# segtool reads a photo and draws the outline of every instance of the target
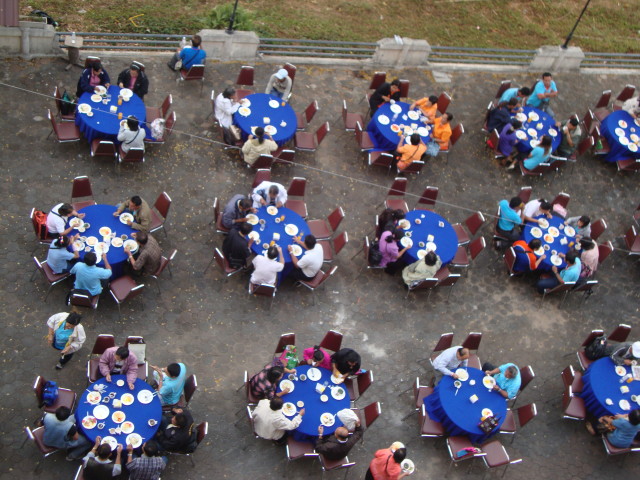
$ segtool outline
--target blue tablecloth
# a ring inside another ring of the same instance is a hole
[[[482,443],[500,429],[498,427],[491,434],[485,434],[479,427],[482,409],[488,408],[493,412],[493,416],[498,418],[500,426],[506,417],[507,403],[504,397],[495,391],[490,391],[482,384],[482,380],[485,375],[483,371],[469,367],[467,370],[470,378],[462,384],[457,395],[454,385],[454,379],[450,376],[444,376],[431,395],[426,397],[424,403],[429,416],[434,420],[443,424],[449,435],[465,435],[474,443]],[[477,403],[471,403],[470,398],[474,394],[479,397]],[[470,384],[471,380],[475,380],[475,385]]]
[[[631,134],[640,137],[640,120],[634,120],[632,116],[627,112],[623,110],[618,110],[608,115],[601,123],[600,131],[602,136],[606,138],[610,148],[610,152],[606,156],[606,161],[611,162],[629,158],[640,158],[640,139],[632,138],[639,143],[634,143],[631,138]],[[621,143],[619,133],[622,133],[622,138],[629,142],[626,146]],[[622,126],[619,122],[623,121]]]
[[[547,219],[550,226],[546,229],[540,227],[537,223],[529,222],[526,223],[522,233],[523,240],[528,243],[535,238],[530,231],[534,227],[539,227],[542,232],[544,234],[540,238],[543,246],[548,245],[549,249],[544,248],[546,257],[539,265],[538,269],[542,271],[550,271],[553,265],[551,262],[552,251],[554,250],[558,253],[566,254],[572,246],[576,243],[575,236],[569,236],[564,233],[564,219],[554,215],[551,219]],[[558,237],[554,237],[551,242],[547,242],[544,236],[548,234],[548,229],[552,227],[557,228],[560,233]],[[562,264],[558,266],[558,270],[566,267],[566,262],[562,258]],[[560,243],[563,238],[568,241],[564,245]],[[536,218],[541,218],[544,216],[537,216]]]
[[[252,244],[252,251],[257,255],[262,255],[265,249],[263,244],[270,243],[273,239],[274,233],[279,233],[280,239],[275,243],[282,248],[285,265],[284,269],[278,274],[278,283],[292,271],[293,267],[293,263],[287,247],[294,244],[292,237],[285,232],[286,225],[292,224],[298,227],[298,232],[295,236],[302,235],[302,241],[306,235],[311,233],[304,219],[292,210],[284,207],[278,209],[278,212],[274,215],[267,214],[267,206],[258,209],[257,214],[260,220],[265,219],[264,231],[260,231],[261,225],[259,223],[252,228],[260,234],[260,240]],[[283,214],[286,218],[282,221],[276,224],[276,219],[281,217]],[[301,258],[305,251],[304,248],[302,254],[297,258]]]
[[[275,135],[271,135],[273,139],[280,147],[292,139],[295,134],[297,127],[297,121],[295,112],[291,106],[287,103],[282,107],[282,99],[270,94],[256,93],[246,97],[251,103],[249,107],[251,113],[246,117],[237,112],[233,116],[234,122],[241,130],[245,140],[251,132],[251,127],[264,127],[267,125],[264,121],[265,116],[270,119],[269,124],[274,126],[277,130]],[[273,108],[268,104],[272,100],[278,101],[278,107]],[[283,121],[286,125],[282,126]]]
[[[126,417],[125,421],[131,421],[134,425],[134,432],[143,437],[143,443],[153,437],[158,429],[162,414],[161,402],[157,396],[148,404],[141,404],[137,398],[138,393],[143,390],[154,391],[147,383],[140,379],[136,379],[134,390],[130,390],[127,384],[125,375],[112,375],[112,382],[107,382],[103,377],[90,385],[81,395],[75,414],[78,428],[91,442],[95,442],[96,437],[112,436],[126,449],[126,438],[128,434],[110,434],[109,429],[119,426],[111,418],[111,414],[117,410],[112,407],[112,400],[107,403],[99,403],[109,408],[109,416],[103,420],[98,420],[98,423],[104,423],[105,427],[100,430],[97,426],[92,429],[87,429],[82,426],[82,420],[86,415],[91,415],[95,406],[87,402],[87,396],[95,384],[102,384],[107,386],[106,391],[102,394],[103,398],[112,392],[116,393],[115,399],[120,399],[124,393],[131,393],[134,397],[134,403],[130,405],[124,405],[119,409],[125,413]],[[116,380],[124,380],[125,384],[121,387],[116,385]],[[157,424],[152,427],[147,423],[151,419],[156,420]]]
[[[615,371],[615,365],[610,357],[604,357],[592,363],[583,375],[583,390],[580,395],[583,399],[587,410],[596,417],[600,417],[606,415],[625,414],[630,412],[621,409],[619,405],[620,400],[625,399],[630,403],[632,410],[638,408],[638,404],[631,401],[631,395],[635,395],[640,396],[640,381],[633,381],[630,383],[620,383],[621,377]],[[623,394],[620,390],[621,385],[625,385],[629,387],[629,392]],[[630,374],[632,369],[628,366],[624,366],[626,373]],[[606,400],[612,399],[612,405],[607,405]]]
[[[136,231],[127,225],[120,222],[119,217],[112,216],[118,207],[111,205],[93,205],[81,209],[78,213],[85,213],[84,222],[90,224],[90,228],[81,233],[77,229],[71,230],[70,235],[74,235],[79,232],[81,236],[89,237],[94,235],[100,243],[103,241],[99,231],[101,227],[109,227],[118,237],[125,234],[131,239],[131,234]],[[123,266],[128,257],[124,251],[124,247],[118,247],[110,246],[107,254],[107,258],[112,268],[112,280],[123,275]],[[79,251],[80,260],[84,259],[85,250]],[[98,265],[104,268],[104,263],[98,255]]]
[[[337,400],[333,398],[328,387],[325,391],[328,397],[328,401],[323,403],[320,399],[320,394],[315,391],[316,384],[328,382],[328,386],[335,385],[330,381],[331,371],[323,368],[318,368],[322,374],[320,381],[312,381],[308,379],[304,381],[299,380],[294,382],[294,391],[282,397],[283,401],[293,403],[299,411],[300,408],[296,405],[298,401],[303,401],[306,410],[302,422],[294,433],[295,438],[302,441],[318,436],[318,426],[321,425],[320,416],[326,412],[334,414],[346,408],[350,408],[350,397],[345,387],[346,396],[341,400]],[[324,427],[324,431],[323,435],[327,436],[335,431],[338,427],[343,425],[336,415],[334,425],[330,427]],[[311,367],[307,365],[296,366],[297,378],[302,374],[306,374]],[[288,417],[292,419],[295,415]],[[285,372],[285,378],[288,376]],[[344,388],[344,384],[340,385]],[[278,387],[278,391],[282,390]]]
[[[106,139],[116,142],[121,120],[117,118],[119,112],[123,112],[123,120],[130,115],[134,115],[140,122],[141,127],[146,120],[146,108],[142,100],[135,93],[127,103],[123,101],[122,105],[118,106],[118,96],[121,88],[112,84],[107,91],[111,96],[111,102],[105,105],[101,102],[93,102],[91,99],[92,93],[86,92],[78,99],[78,105],[85,103],[92,107],[93,116],[90,117],[85,114],[78,112],[76,114],[76,124],[89,142],[97,138]],[[110,106],[116,106],[119,110],[115,113],[110,113]]]
[[[555,125],[555,119],[541,110],[531,107],[524,107],[522,113],[527,116],[527,120],[523,122],[523,126],[520,130],[526,135],[526,139],[520,137],[518,143],[516,144],[519,151],[525,153],[529,153],[533,148],[530,142],[534,139],[538,139],[544,135],[552,136],[552,151],[555,151],[560,145],[562,138],[562,134]],[[538,115],[538,120],[533,121],[529,116],[532,112]],[[536,130],[536,137],[532,136],[528,131],[530,129]],[[548,132],[555,131],[557,135],[555,137]]]
[[[440,256],[443,265],[450,263],[455,256],[458,246],[457,236],[454,229],[448,221],[436,213],[424,210],[415,210],[407,213],[405,218],[411,222],[411,227],[405,232],[411,232],[411,238],[413,242],[413,246],[404,254],[403,260],[408,263],[412,263],[418,260],[418,251],[426,248],[420,247],[418,242],[424,242],[426,246],[428,235],[433,235],[433,241],[436,245],[436,253]],[[421,221],[419,225],[414,222],[418,219]],[[439,225],[440,221],[444,224],[441,228]]]
[[[417,124],[420,127],[425,127],[428,133],[421,137],[424,143],[430,142],[431,126],[426,124],[421,118],[414,120],[410,119],[407,115],[410,104],[403,102],[396,102],[395,105],[399,105],[403,111],[397,115],[391,111],[391,103],[384,103],[376,112],[367,127],[371,139],[375,146],[375,150],[390,151],[395,150],[399,141],[399,137],[398,133],[392,130],[392,126],[404,128],[405,125],[409,127],[413,124]],[[379,120],[380,115],[386,116],[390,122],[386,125],[382,125]],[[414,109],[423,118],[421,111],[418,109]]]

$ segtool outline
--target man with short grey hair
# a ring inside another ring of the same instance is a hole
[[[496,383],[492,389],[499,393],[508,400],[515,398],[520,388],[521,382],[521,376],[518,367],[512,363],[507,363],[496,367],[487,361],[482,367],[482,369],[486,375],[494,376]]]
[[[466,367],[470,353],[468,349],[461,346],[455,346],[445,350],[432,362],[434,369],[445,375],[452,376],[455,380],[459,377],[455,374],[454,370],[460,367]]]

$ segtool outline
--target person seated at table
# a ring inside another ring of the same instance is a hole
[[[150,228],[152,216],[151,210],[147,202],[139,196],[135,195],[121,203],[113,214],[113,216],[118,216],[125,211],[130,213],[134,216],[134,221],[128,220],[127,225],[136,230],[147,232]]]
[[[310,234],[305,236],[304,241],[300,241],[300,236],[293,237],[293,241],[302,247],[304,254],[299,260],[293,253],[293,246],[289,244],[288,249],[294,268],[290,276],[295,280],[312,281],[321,269],[324,258],[324,251],[321,244],[317,242],[315,236]]]
[[[83,463],[83,469],[82,476],[83,480],[101,480],[112,477],[118,477],[121,473],[121,455],[123,448],[122,444],[118,444],[116,451],[116,456],[115,461],[111,461],[112,449],[108,443],[102,443],[102,436],[97,436],[92,450],[82,459]]]
[[[558,90],[550,72],[546,72],[542,74],[542,79],[537,81],[532,92],[527,101],[527,106],[533,107],[542,110],[554,118],[554,113],[549,106],[551,97],[552,98],[558,97]]]
[[[557,122],[556,125],[562,134],[562,139],[560,144],[556,151],[559,156],[567,158],[574,154],[580,141],[582,134],[578,119],[573,117],[563,122]]]
[[[193,35],[191,38],[191,46],[186,46],[176,51],[176,54],[179,60],[182,60],[182,70],[189,70],[194,65],[204,65],[206,57],[206,51],[201,48],[202,38],[198,35]],[[174,64],[174,69],[178,59]]]
[[[513,271],[519,273],[524,272],[535,271],[543,260],[546,259],[546,255],[544,254],[539,257],[533,252],[538,249],[543,245],[540,239],[532,239],[528,244],[523,240],[515,241],[512,246],[516,256]]]
[[[519,105],[524,105],[531,94],[531,90],[527,87],[517,88],[519,87],[513,87],[506,90],[499,99],[499,103],[505,102],[509,102],[511,99],[516,98]]]
[[[237,102],[236,90],[232,87],[228,87],[216,97],[214,104],[214,112],[216,119],[223,130],[223,136],[225,143],[233,145],[242,138],[237,137],[237,132],[233,132],[231,128],[233,124],[233,114],[240,108],[241,104]]]
[[[276,206],[278,209],[284,206],[288,198],[286,189],[279,183],[268,181],[263,181],[254,189],[252,194],[253,208],[257,209],[263,206]]]
[[[144,129],[139,127],[139,120],[134,116],[130,114],[125,121],[121,123],[117,137],[117,141],[121,142],[120,149],[122,153],[127,153],[132,148],[140,149],[144,150],[144,140],[146,133]]]
[[[154,380],[157,384],[156,389],[160,398],[162,405],[173,405],[178,403],[184,390],[187,369],[185,363],[174,363],[169,364],[166,368],[161,368],[156,366],[152,366]]]
[[[379,242],[379,248],[382,255],[382,259],[379,265],[381,267],[385,267],[385,272],[392,275],[403,268],[408,264],[401,258],[410,247],[408,246],[401,249],[398,244],[404,236],[404,231],[400,228],[396,228],[395,230],[382,232]]]
[[[338,427],[333,434],[323,437],[324,428],[321,424],[318,428],[318,439],[315,446],[316,453],[323,455],[327,460],[337,461],[347,457],[351,450],[362,437],[364,432],[360,421],[355,421],[355,431],[351,434],[347,428],[343,426]]]
[[[127,459],[126,468],[129,473],[129,480],[158,480],[162,471],[166,466],[168,459],[163,456],[159,456],[159,448],[157,443],[153,440],[148,440],[142,446],[142,456],[133,458],[133,446],[130,444],[127,445]]]
[[[101,62],[94,62],[89,67],[84,69],[78,81],[77,88],[76,97],[81,97],[83,93],[94,93],[97,86],[103,86],[108,89],[110,85],[110,79],[108,73],[103,68]]]
[[[447,151],[449,147],[449,143],[452,133],[450,122],[453,118],[453,114],[447,112],[440,117],[435,119],[432,132],[432,141],[427,144],[427,149],[426,154],[433,157],[436,157],[440,151]]]
[[[253,230],[253,226],[248,223],[241,223],[238,228],[232,229],[223,241],[222,250],[231,268],[245,268],[247,265],[247,261],[251,254],[251,247],[253,244],[253,239],[248,237],[249,233]]]
[[[374,91],[369,100],[371,118],[375,114],[377,110],[382,104],[390,102],[392,100],[397,102],[400,98],[400,88],[399,90],[400,83],[398,79],[394,79],[391,83],[385,82],[382,84]]]
[[[543,294],[546,289],[552,289],[566,282],[578,282],[581,269],[581,262],[575,250],[570,250],[565,257],[567,266],[559,272],[557,266],[552,266],[552,275],[543,275],[537,283],[536,288],[539,294]]]
[[[617,414],[613,416],[603,416],[599,418],[596,426],[588,420],[585,424],[588,431],[594,436],[600,433],[604,433],[607,439],[614,447],[621,448],[630,448],[637,434],[640,433],[640,409],[635,409],[627,414]]]
[[[401,134],[399,142],[396,148],[396,152],[393,159],[397,162],[397,166],[400,171],[405,170],[412,162],[421,160],[427,148],[419,134],[413,133],[410,137],[410,144],[405,144],[405,136]]]
[[[63,312],[52,315],[47,322],[48,332],[47,341],[53,348],[59,351],[59,360],[55,366],[56,370],[61,370],[68,361],[73,357],[74,353],[81,349],[86,339],[84,328],[81,324],[82,316],[74,311],[69,313]]]
[[[278,150],[278,146],[270,134],[265,134],[263,127],[257,127],[255,130],[255,135],[249,135],[247,140],[242,147],[242,151],[244,160],[248,165],[252,166],[261,155],[271,155]]]
[[[195,446],[197,434],[193,418],[189,410],[181,408],[173,408],[171,411],[163,414],[160,426],[154,438],[162,452],[179,452],[190,453],[195,450]]]
[[[530,200],[524,207],[522,216],[525,222],[543,223],[545,219],[550,219],[553,217],[552,212],[552,204],[543,198]],[[540,217],[542,218],[535,218]]]
[[[417,106],[426,118],[425,123],[429,124],[433,124],[436,117],[437,109],[437,103],[438,97],[434,95],[430,95],[429,97],[425,97],[419,100],[417,100],[410,105],[409,110],[413,110]]]
[[[66,227],[66,223],[70,217],[77,217],[81,219],[85,217],[85,213],[78,213],[70,203],[59,203],[53,207],[47,216],[46,225],[49,237],[54,238],[67,235],[75,228],[71,226]]]
[[[592,277],[595,273],[598,267],[599,255],[599,250],[595,241],[588,237],[584,237],[579,240],[580,245],[582,250],[580,255],[581,269],[580,278],[586,279]]]
[[[458,375],[454,372],[457,368],[466,368],[468,364],[468,360],[470,356],[470,352],[469,349],[459,346],[454,346],[443,351],[434,359],[433,364],[434,369],[444,375],[450,376],[455,379],[458,379]]]
[[[73,243],[80,235],[79,233],[72,237],[64,236],[59,237],[50,244],[46,260],[47,264],[55,274],[61,274],[69,272],[79,257],[79,252]],[[71,244],[73,252],[69,251],[68,248]]]
[[[292,86],[292,79],[290,78],[286,69],[282,68],[271,76],[265,89],[265,93],[273,95],[278,97],[284,101],[288,101]]]
[[[389,448],[377,450],[372,460],[366,473],[365,480],[399,480],[411,474],[404,472],[401,466],[402,461],[406,458],[407,450],[401,442],[394,442]]]
[[[622,106],[622,110],[628,112],[636,120],[640,115],[640,96],[636,96],[625,101]]]
[[[518,240],[520,236],[519,229],[514,227],[524,224],[520,213],[525,205],[519,197],[513,197],[509,202],[505,198],[499,202],[500,215],[496,227],[497,233],[506,238],[512,243]]]
[[[576,234],[575,239],[579,240],[584,237],[590,237],[591,234],[590,217],[586,215],[570,217],[565,220],[564,224],[570,226],[575,230]]]
[[[521,385],[521,376],[518,367],[512,363],[506,363],[497,367],[487,361],[482,367],[482,369],[486,375],[493,376],[496,382],[493,388],[493,390],[501,394],[505,399],[510,400],[516,397]]]
[[[419,259],[413,263],[405,267],[402,271],[402,275],[404,283],[409,286],[428,278],[433,278],[442,265],[442,262],[439,256],[433,251],[428,251],[423,259]]]
[[[303,361],[302,363],[310,365],[314,367],[318,367],[327,369],[331,369],[331,357],[326,351],[322,349],[317,345],[308,348],[303,351]]]
[[[399,221],[405,218],[405,213],[403,210],[399,209],[394,210],[394,209],[387,208],[379,215],[376,236],[377,240],[384,231],[394,231]]]
[[[251,393],[256,399],[271,399],[275,397],[281,397],[289,392],[288,387],[277,393],[277,388],[280,381],[283,378],[285,370],[288,373],[295,373],[296,369],[287,369],[279,358],[274,358],[271,363],[267,365],[258,373],[253,376],[249,381],[249,385]]]
[[[551,154],[552,142],[552,138],[548,135],[543,135],[540,140],[540,143],[532,149],[528,156],[523,161],[524,167],[528,170],[532,170],[541,164],[547,162]],[[515,168],[517,161],[513,161],[507,168],[507,170],[511,170]]]
[[[108,286],[108,281],[112,275],[112,268],[108,261],[106,253],[102,253],[102,257],[105,267],[103,268],[96,266],[97,260],[97,256],[93,251],[85,253],[83,261],[75,264],[70,271],[71,275],[75,275],[74,289],[81,290],[87,290],[91,296],[100,295],[104,287]]]
[[[261,284],[276,285],[278,273],[284,269],[284,259],[281,247],[276,245],[268,247],[267,256],[261,255],[257,255],[253,258],[252,262],[254,269],[249,281],[255,286],[259,286]]]
[[[631,365],[636,362],[640,361],[640,340],[635,342],[624,342],[615,346],[610,356],[610,357],[616,366]]]
[[[255,433],[260,437],[267,440],[272,440],[282,444],[285,439],[288,432],[296,429],[301,423],[305,412],[304,408],[300,409],[294,418],[290,419],[285,416],[282,410],[284,402],[282,398],[277,396],[270,399],[261,399],[253,412],[254,425]]]
[[[515,148],[519,141],[516,133],[522,126],[522,122],[516,119],[512,119],[509,123],[505,125],[503,129],[499,133],[500,139],[499,137],[498,149],[500,153],[505,157],[500,160],[501,165],[504,166],[514,161],[516,156],[520,152]]]
[[[511,113],[510,106],[508,102],[500,102],[498,106],[489,112],[487,120],[487,130],[491,133],[494,129],[499,132],[503,130],[505,126],[511,123]],[[513,99],[514,105],[517,105],[517,100]]]
[[[159,269],[162,258],[162,250],[155,238],[143,231],[131,234],[133,235],[138,245],[138,253],[137,259],[131,252],[129,246],[125,246],[124,250],[128,257],[128,260],[134,272],[143,275],[152,275]]]
[[[120,88],[127,88],[131,90],[143,100],[148,91],[149,82],[147,77],[138,64],[134,62],[130,66],[130,67],[122,71],[118,76],[117,83]]]
[[[130,390],[134,390],[138,369],[138,361],[136,355],[125,346],[114,346],[105,350],[101,356],[99,362],[99,371],[101,375],[107,382],[111,382],[111,375],[126,375],[126,379]]]
[[[42,421],[44,428],[43,443],[47,446],[67,450],[67,460],[76,460],[82,458],[91,447],[91,443],[82,435],[81,436],[75,423],[75,418],[68,407],[61,406],[56,409],[55,413],[45,413],[44,417]]]
[[[331,357],[331,368],[333,376],[344,379],[352,375],[354,375],[360,370],[361,362],[361,357],[355,350],[348,348],[344,348],[334,353]]]
[[[247,214],[254,213],[258,210],[252,207],[252,201],[241,194],[237,194],[232,197],[225,207],[222,214],[222,225],[226,228],[231,230],[239,228],[241,224],[247,222]]]

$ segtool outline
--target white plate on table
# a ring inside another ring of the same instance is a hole
[[[412,120],[418,120],[420,116],[419,112],[414,110],[412,110],[407,113],[408,117]]]
[[[259,220],[258,216],[254,214],[247,214],[245,218],[247,219],[247,223],[254,225],[258,224]]]
[[[545,229],[549,227],[549,223],[547,219],[543,218],[539,219],[538,220],[538,226],[541,228]]]
[[[339,401],[340,400],[344,399],[346,395],[346,392],[344,388],[339,386],[331,389],[331,395],[334,399]]]
[[[78,106],[78,111],[81,113],[86,113],[84,114],[91,112],[92,108],[89,104],[83,103]]]
[[[576,233],[573,227],[569,226],[566,226],[564,230],[564,234],[571,237],[575,236]]]
[[[124,243],[122,239],[120,237],[116,237],[111,240],[111,245],[114,247],[118,248],[122,247]]]
[[[397,124],[392,124],[390,128],[392,132],[396,133],[400,132],[401,129],[400,128]]]
[[[527,135],[525,131],[521,130],[517,130],[516,133],[516,137],[521,140],[525,140],[527,139]]]
[[[540,118],[538,114],[534,112],[530,112],[528,116],[528,119],[533,122],[537,122],[539,119]]]
[[[330,427],[334,425],[335,421],[335,418],[333,414],[326,412],[322,414],[321,413],[320,420],[321,424],[326,427]]]
[[[292,254],[297,257],[301,255],[303,252],[301,247],[300,246],[296,244],[297,245],[292,245]]]
[[[408,247],[411,248],[413,244],[411,238],[405,236],[400,240],[400,244],[404,247]]]
[[[101,85],[99,85],[94,88],[94,90],[95,92],[100,95],[103,95],[107,93],[107,88]]]
[[[282,410],[284,414],[284,415],[289,416],[296,414],[297,410],[295,405],[293,403],[289,402],[285,402],[283,405]]]
[[[330,378],[331,382],[334,384],[340,384],[344,382],[344,378],[342,377],[336,377],[336,376],[332,374]]]
[[[425,127],[419,127],[416,131],[416,133],[422,137],[428,136],[429,134],[429,130]]]
[[[385,115],[379,115],[378,118],[378,122],[382,125],[387,125],[390,123],[390,119]]]
[[[122,433],[128,434],[133,432],[134,428],[135,428],[133,422],[129,421],[126,421],[122,423],[121,428]]]
[[[88,415],[89,416],[85,416],[82,420],[82,427],[89,430],[95,428],[98,422],[96,418],[94,416]]]
[[[76,229],[81,227],[84,225],[84,221],[82,219],[75,217],[69,221],[69,226],[70,226]]]
[[[625,136],[626,135],[624,130],[621,128],[617,127],[616,129],[615,127],[614,133],[619,137]]]
[[[267,209],[267,213],[271,215],[275,215],[278,213],[278,209],[274,206],[268,206]]]
[[[431,251],[435,252],[437,249],[437,245],[433,242],[427,242],[425,246],[425,250],[428,252]]]
[[[130,221],[133,222],[134,218],[132,214],[127,212],[123,213],[119,216],[119,219],[121,223],[126,224]]]
[[[619,406],[622,410],[627,411],[629,411],[631,408],[629,401],[625,400],[627,399],[623,399],[619,401]]]
[[[410,137],[413,133],[413,129],[410,127],[406,126],[404,129],[404,134],[405,136]],[[411,140],[408,138],[407,138],[407,140]]]
[[[283,389],[287,388],[289,389],[289,393],[293,392],[295,388],[295,386],[293,382],[287,379],[280,381],[280,386],[281,390],[285,390]]]
[[[557,130],[553,129],[554,128],[549,128],[548,132],[550,136],[555,137],[559,134],[558,133]]]
[[[533,128],[529,128],[527,131],[527,133],[530,137],[535,138],[537,138],[537,130],[536,130]]]
[[[517,113],[515,117],[518,121],[523,122],[527,121],[527,117],[524,113],[520,112],[521,113]]]
[[[265,134],[266,133],[270,135],[274,135],[277,133],[277,129],[275,126],[271,125],[268,125],[264,127]]]
[[[128,101],[133,95],[133,91],[127,88],[122,88],[119,93],[119,95],[123,97],[123,99],[127,100]]]
[[[128,247],[131,253],[135,253],[138,249],[138,245],[136,241],[132,239],[129,239],[125,241],[124,240],[123,247]]]
[[[481,412],[481,415],[484,417],[488,417],[493,416],[493,414],[492,410],[488,408],[484,408]]]
[[[98,241],[97,237],[93,236],[89,236],[86,240],[86,244],[90,246],[95,246],[98,242]]]
[[[247,98],[242,98],[239,103],[242,105],[240,106],[249,107],[250,107],[251,103],[249,99]]]
[[[562,258],[557,255],[552,255],[550,259],[551,263],[556,266],[560,266],[562,263]]]
[[[104,226],[99,229],[99,233],[102,237],[109,236],[111,233],[111,229],[108,227]]]
[[[104,242],[100,242],[94,246],[94,251],[98,256],[103,254],[104,253],[108,253],[109,249],[109,245]]]
[[[150,404],[154,397],[154,393],[149,390],[141,390],[137,395],[137,399],[140,403],[145,404]]]
[[[618,125],[622,128],[627,128],[627,122],[623,120],[619,120]]]
[[[529,142],[529,145],[533,148],[537,147],[540,143],[540,141],[534,139]]]
[[[398,223],[398,226],[404,230],[408,230],[411,226],[411,224],[409,220],[405,219],[401,219]]]
[[[454,373],[458,376],[458,380],[463,381],[463,382],[467,380],[468,380],[469,376],[468,372],[466,369],[462,368],[458,368]]]
[[[398,114],[402,112],[402,108],[400,105],[394,104],[390,106],[390,110],[394,113],[396,113]]]
[[[280,106],[280,102],[274,99],[273,99],[269,101],[269,106],[272,108],[278,108]]]
[[[126,393],[122,395],[121,400],[122,404],[125,405],[129,405],[133,404],[135,399],[133,395],[129,393]]]
[[[638,151],[638,147],[635,143],[631,143],[627,146],[629,150],[633,152],[637,152]]]
[[[254,243],[259,243],[260,239],[259,233],[256,231],[251,231],[248,235],[248,237],[254,241]]]
[[[418,260],[419,259],[423,259],[426,255],[428,252],[425,250],[419,250],[417,253]]]
[[[558,228],[551,226],[553,227],[548,228],[548,233],[555,237],[558,237],[560,233]]]
[[[621,145],[626,146],[630,144],[630,142],[628,138],[624,136],[620,137],[619,136],[618,141],[619,141]]]
[[[251,110],[247,107],[243,107],[245,106],[238,108],[238,112],[241,116],[246,117],[247,117],[251,114]]]
[[[102,439],[101,444],[108,444],[110,447],[113,452],[117,449],[118,443],[116,439],[112,436],[106,436]]]
[[[91,95],[91,101],[98,103],[102,101],[102,97],[99,95],[94,93],[94,94]]]
[[[541,245],[541,247],[535,250],[534,249],[534,254],[538,256],[539,256],[543,255],[545,251],[543,247]]]
[[[639,136],[635,134],[630,134],[629,137],[632,142],[636,142],[640,141],[640,137]]]
[[[544,241],[548,243],[553,243],[555,239],[551,234],[548,233],[543,236]]]
[[[122,423],[126,419],[126,415],[124,412],[120,411],[116,411],[112,413],[111,418],[113,422],[118,424]]]
[[[625,376],[627,373],[627,371],[625,367],[621,366],[616,366],[615,369],[615,373],[619,376]]]
[[[87,402],[93,405],[97,405],[100,404],[102,398],[100,393],[96,391],[93,391],[88,393],[87,398]]]
[[[310,368],[307,372],[307,376],[309,380],[316,381],[320,380],[321,376],[322,376],[320,370],[314,367],[315,368]]]
[[[126,444],[128,445],[132,445],[133,448],[137,448],[141,446],[142,444],[142,438],[139,434],[135,433],[132,433],[126,437]]]
[[[494,378],[492,376],[488,376],[483,377],[482,383],[486,388],[491,389],[495,386],[496,382]]]
[[[109,415],[109,408],[105,405],[97,405],[93,410],[93,416],[100,420],[106,419]]]
[[[294,224],[287,224],[285,227],[285,231],[288,235],[293,236],[295,236],[298,232],[299,231],[298,227]]]

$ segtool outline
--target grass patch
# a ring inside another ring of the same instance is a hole
[[[308,0],[303,3],[296,0],[240,0],[240,4],[247,12],[256,32],[262,37],[296,38],[373,42],[395,34],[417,39],[425,38],[431,45],[530,49],[543,45],[561,45],[584,5],[583,1],[560,2],[547,0]],[[104,0],[97,6],[87,0],[21,0],[22,14],[28,14],[28,6],[46,11],[60,23],[59,30],[189,34],[200,29],[213,8],[229,2],[221,0],[176,0],[169,2],[154,0]],[[637,0],[600,0],[591,4],[574,35],[572,44],[589,51],[637,53],[640,37],[634,14]],[[136,27],[128,18],[143,14],[135,19]]]

